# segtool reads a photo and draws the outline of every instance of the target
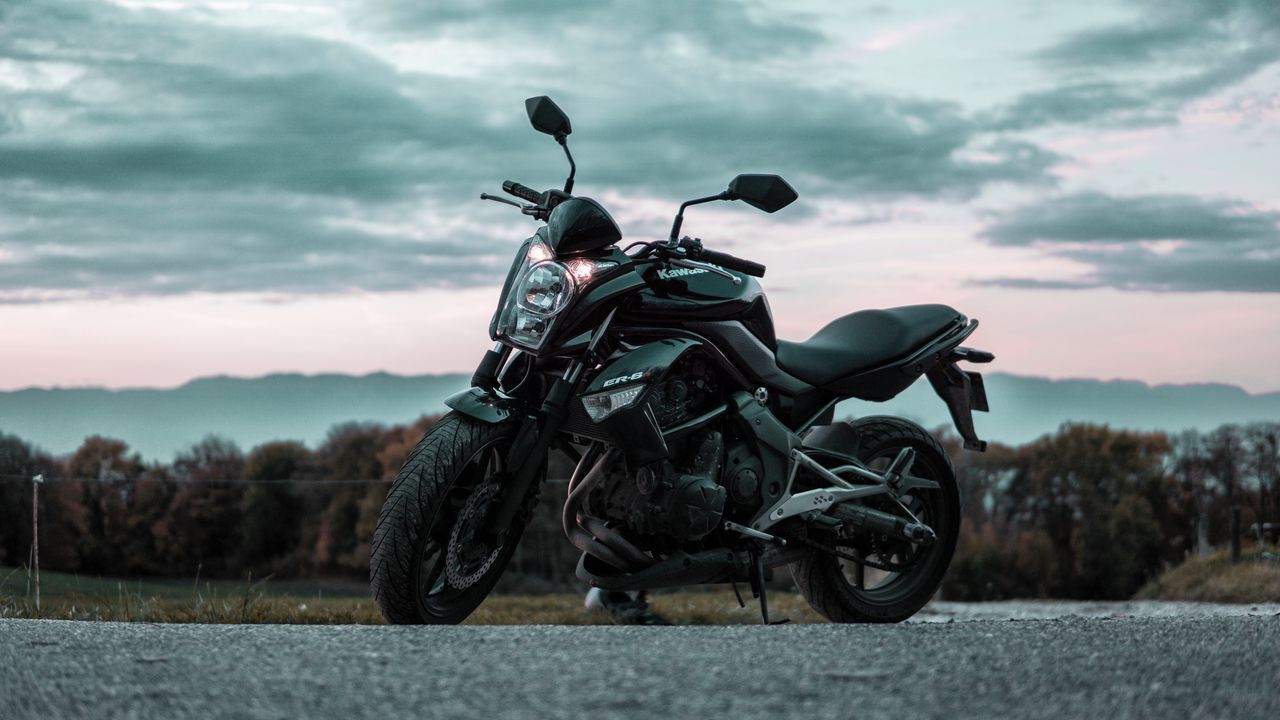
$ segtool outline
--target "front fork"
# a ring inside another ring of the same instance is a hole
[[[587,363],[595,359],[597,348],[613,318],[612,310],[594,333],[582,357],[571,360],[561,377],[557,378],[544,398],[536,417],[523,422],[513,441],[506,466],[515,468],[515,472],[500,485],[500,500],[485,520],[484,537],[494,547],[500,545],[509,527],[519,510],[532,484],[538,476],[545,457],[569,413],[569,404]],[[499,344],[487,353],[473,377],[473,386],[493,388],[496,384],[496,371],[508,352]]]
[[[550,446],[568,414],[568,405],[584,364],[576,360],[571,363],[564,376],[556,380],[547,394],[536,417],[523,422],[508,453],[508,466],[516,470],[500,484],[499,502],[486,517],[484,537],[492,542],[491,548],[501,544],[508,529],[538,475]]]

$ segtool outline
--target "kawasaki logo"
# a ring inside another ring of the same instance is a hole
[[[708,270],[700,268],[672,268],[670,269],[664,269],[657,272],[658,277],[665,280],[694,275],[708,273]]]

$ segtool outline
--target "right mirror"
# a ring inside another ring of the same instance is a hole
[[[786,207],[798,198],[796,191],[780,176],[769,174],[741,174],[734,178],[728,186],[729,200],[741,200],[758,209],[771,213]]]

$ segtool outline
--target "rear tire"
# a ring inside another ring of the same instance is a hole
[[[792,576],[801,593],[815,610],[832,622],[847,623],[878,623],[899,622],[912,616],[930,600],[942,582],[955,550],[961,517],[958,490],[952,465],[941,445],[919,425],[897,418],[876,415],[850,423],[860,438],[857,447],[839,449],[869,464],[892,455],[905,446],[916,450],[917,458],[910,474],[939,482],[940,489],[923,491],[927,496],[928,519],[923,518],[934,530],[938,538],[933,545],[921,549],[913,564],[882,587],[863,588],[847,576],[848,566],[857,566],[825,552],[813,550],[791,565]],[[859,568],[856,575],[864,586],[868,568]]]
[[[457,526],[460,516],[473,522],[484,503],[490,501],[495,489],[488,485],[495,457],[502,464],[517,429],[514,423],[489,424],[452,412],[436,423],[416,446],[398,474],[381,509],[371,548],[370,581],[372,594],[384,617],[392,624],[459,624],[479,606],[497,581],[516,548],[542,479],[536,480],[523,509],[511,525],[503,545],[495,551],[483,550],[478,558],[468,556],[468,573],[455,571],[454,576],[467,578],[454,588],[447,564],[462,565],[458,558],[480,546],[458,540],[469,535]]]

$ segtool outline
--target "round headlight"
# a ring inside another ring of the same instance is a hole
[[[544,261],[533,265],[527,272],[521,282],[516,295],[519,305],[526,310],[541,315],[554,315],[564,308],[572,297],[574,288],[572,275],[564,265],[553,261]]]

